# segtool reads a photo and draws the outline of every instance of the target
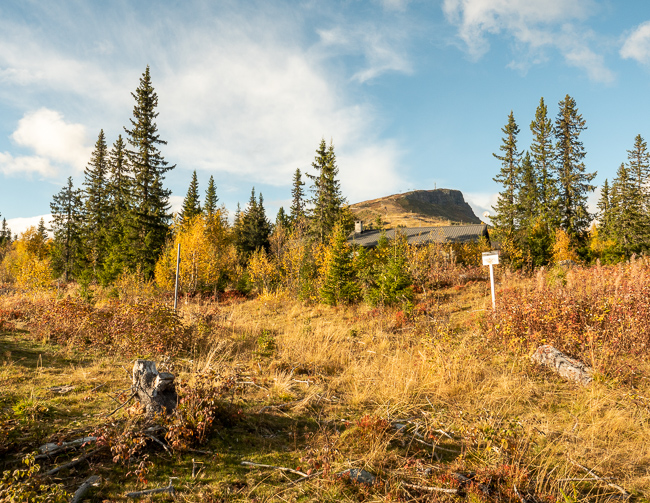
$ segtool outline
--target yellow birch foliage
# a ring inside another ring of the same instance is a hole
[[[175,280],[176,258],[178,246],[181,245],[179,278],[180,286],[183,291],[191,293],[202,291],[207,291],[224,288],[226,279],[235,271],[235,252],[230,239],[230,234],[225,215],[220,209],[212,216],[198,215],[184,223],[177,223],[174,229],[174,240],[169,244],[156,265],[155,275],[156,283],[161,287],[167,289],[173,289]]]
[[[51,244],[51,240],[45,238],[37,231],[36,227],[32,226],[22,233],[18,239],[12,244],[12,248],[5,256],[2,263],[2,268],[7,279],[16,283],[17,287],[32,291],[49,288],[51,281],[51,271],[49,255]]]
[[[279,266],[266,252],[264,248],[261,248],[252,253],[248,261],[247,268],[251,281],[260,293],[268,293],[275,287],[280,279],[280,273]]]
[[[555,237],[555,241],[553,245],[553,259],[555,264],[565,260],[570,260],[576,262],[580,259],[572,248],[571,238],[563,229],[557,229]]]

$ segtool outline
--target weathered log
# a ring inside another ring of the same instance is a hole
[[[98,486],[101,479],[98,475],[94,475],[86,479],[83,483],[77,490],[74,494],[71,503],[80,503],[83,499],[88,491],[94,486]]]
[[[98,439],[95,437],[84,437],[70,442],[62,442],[61,444],[53,443],[49,443],[42,445],[39,449],[40,454],[35,459],[42,459],[60,452],[74,448],[86,444],[96,441]]]
[[[152,361],[138,359],[134,364],[133,369],[133,392],[147,414],[154,414],[163,412],[170,413],[176,408],[178,400],[174,382],[174,375],[166,372],[158,373],[155,363]]]
[[[541,345],[531,357],[533,361],[546,366],[564,378],[574,381],[583,385],[589,385],[592,381],[592,370],[588,367],[579,361],[569,357],[553,347],[549,345]]]

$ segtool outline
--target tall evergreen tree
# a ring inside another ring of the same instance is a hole
[[[216,213],[217,209],[217,205],[218,199],[216,192],[216,188],[213,175],[211,175],[209,179],[208,186],[205,196],[205,200],[203,210],[206,216],[212,216]]]
[[[561,228],[573,239],[583,237],[590,223],[592,216],[588,213],[587,203],[588,193],[596,189],[591,183],[597,172],[588,173],[583,161],[586,154],[583,144],[580,140],[580,135],[586,128],[586,122],[579,113],[575,100],[567,94],[563,100],[559,102],[559,111],[555,122],[554,133],[556,140],[556,161],[554,166],[556,170],[559,190],[558,206],[560,223]]]
[[[605,179],[597,205],[598,231],[599,236],[602,240],[606,240],[611,237],[613,228],[613,217],[611,209],[611,199],[609,183],[607,179]]]
[[[356,276],[352,256],[352,250],[346,241],[347,236],[342,226],[337,224],[331,238],[328,258],[326,266],[323,284],[320,290],[321,297],[326,304],[333,305],[341,303],[349,303],[359,298],[360,294],[360,288],[356,280]]]
[[[131,147],[127,152],[133,179],[129,242],[130,255],[129,264],[131,268],[140,267],[147,276],[153,274],[156,261],[163,248],[168,232],[171,215],[169,201],[170,191],[163,187],[165,173],[174,168],[165,161],[158,147],[167,143],[160,138],[155,120],[159,114],[155,111],[158,104],[158,97],[152,86],[149,65],[140,79],[139,86],[132,95],[136,102],[133,111],[133,117],[130,121],[132,129],[124,128],[128,136],[128,143]]]
[[[527,150],[521,162],[519,189],[517,193],[517,224],[520,229],[526,230],[532,226],[534,221],[540,216],[539,212],[540,200],[540,187],[538,184],[537,174],[535,169],[529,152]]]
[[[627,151],[628,155],[628,163],[630,176],[637,188],[637,195],[642,198],[641,204],[647,212],[650,195],[648,184],[650,180],[650,154],[648,151],[646,142],[639,133],[635,138],[633,149]]]
[[[646,236],[646,229],[643,209],[639,195],[639,190],[626,165],[622,162],[612,183],[610,200],[612,225],[610,235],[615,238],[623,253],[627,257],[640,250]]]
[[[235,239],[235,244],[241,261],[243,262],[249,257],[252,252],[262,248],[268,251],[270,246],[269,238],[271,233],[271,225],[267,218],[263,204],[263,197],[261,192],[258,199],[255,198],[255,190],[253,187],[247,208],[237,216],[234,229]]]
[[[325,243],[341,215],[342,208],[346,201],[341,192],[340,182],[337,178],[339,170],[337,166],[333,143],[328,146],[323,138],[316,152],[316,156],[312,166],[317,173],[314,175],[306,174],[312,181],[312,196],[311,200],[313,207],[310,217],[310,223],[311,231],[318,241]]]
[[[491,219],[496,229],[511,237],[515,233],[518,216],[517,193],[519,189],[520,163],[521,154],[517,149],[517,136],[519,132],[512,110],[508,117],[508,123],[501,129],[504,134],[500,148],[502,155],[493,153],[494,157],[503,163],[500,172],[493,180],[501,185],[503,189],[499,194],[497,202],[493,208],[497,214]]]
[[[69,177],[67,183],[58,194],[54,195],[50,207],[52,215],[52,228],[54,236],[53,263],[53,268],[56,273],[63,274],[65,282],[79,271],[82,248],[82,237],[84,214],[83,210],[82,193],[80,189],[74,189],[72,177]]]
[[[108,174],[106,186],[108,206],[105,226],[105,247],[104,270],[101,274],[101,282],[108,283],[114,280],[122,271],[128,255],[127,251],[129,247],[127,240],[128,221],[131,201],[131,180],[128,162],[126,155],[126,146],[121,134],[114,143],[108,156]]]
[[[302,181],[302,174],[299,168],[297,168],[293,176],[292,197],[292,202],[290,210],[290,218],[294,223],[305,217],[305,205],[304,196],[305,196],[303,187],[306,183]]]
[[[285,229],[290,227],[291,223],[291,219],[286,213],[283,207],[280,207],[276,217],[275,224],[276,227],[284,227]]]
[[[0,227],[0,246],[3,246],[11,243],[11,230],[7,224],[6,220],[4,217],[2,220],[2,224]]]
[[[103,263],[106,250],[106,237],[107,231],[106,227],[109,210],[108,190],[107,186],[108,164],[109,160],[103,128],[100,132],[89,162],[84,172],[84,191],[83,195],[85,211],[84,242],[87,253],[87,260],[95,275]]]
[[[37,227],[37,232],[42,242],[45,243],[48,239],[49,238],[46,226],[45,227],[45,222],[43,217],[41,217],[39,221],[39,223]]]
[[[557,182],[553,175],[553,164],[555,156],[553,142],[553,126],[547,112],[547,108],[542,97],[535,113],[535,118],[529,126],[533,137],[530,149],[538,185],[539,202],[536,211],[548,233],[553,231],[557,224],[557,197],[558,193]]]
[[[188,222],[195,216],[200,214],[202,210],[201,211],[196,170],[194,170],[192,176],[190,184],[182,206],[181,215],[180,213],[181,222]]]

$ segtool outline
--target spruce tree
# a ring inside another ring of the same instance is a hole
[[[217,205],[218,199],[216,192],[216,188],[213,175],[211,175],[209,179],[208,186],[205,196],[205,200],[203,208],[203,211],[206,216],[212,216],[216,213],[217,209]]]
[[[4,217],[2,220],[2,224],[0,228],[0,246],[3,246],[11,243],[11,230],[7,224],[6,220]]]
[[[530,149],[538,185],[539,202],[536,210],[548,233],[553,232],[557,224],[557,197],[558,193],[557,182],[553,175],[553,164],[555,156],[553,142],[553,125],[547,114],[547,108],[542,97],[535,113],[535,118],[529,126],[533,137]]]
[[[293,184],[291,193],[292,195],[292,202],[290,210],[290,218],[292,222],[296,222],[305,217],[305,210],[304,191],[303,187],[305,184],[302,180],[302,175],[300,169],[297,168],[293,177]]]
[[[627,151],[628,155],[628,163],[630,176],[637,189],[638,196],[642,198],[641,204],[647,212],[650,195],[648,184],[650,177],[650,154],[647,148],[647,143],[639,133],[635,138],[633,149]]]
[[[525,232],[532,226],[534,221],[539,218],[540,194],[538,183],[537,175],[529,152],[527,150],[521,161],[519,189],[517,193],[517,226]]]
[[[183,202],[180,218],[182,223],[188,222],[195,216],[200,214],[202,210],[201,209],[199,197],[198,184],[196,170],[194,170],[192,176],[190,184],[187,193]]]
[[[253,251],[263,248],[268,252],[270,245],[269,239],[271,232],[271,226],[266,215],[263,205],[263,197],[260,192],[259,199],[255,199],[255,189],[253,187],[247,208],[242,212],[236,213],[234,230],[235,240],[235,244],[241,263],[245,262]]]
[[[48,234],[44,219],[42,216],[39,220],[39,223],[37,227],[37,232],[42,242],[46,242],[48,239]]]
[[[133,117],[130,121],[132,129],[124,128],[128,136],[128,143],[131,147],[126,153],[132,172],[132,203],[130,221],[130,231],[128,237],[130,254],[127,264],[133,269],[139,266],[146,276],[152,276],[157,259],[163,248],[168,232],[171,218],[169,200],[171,192],[163,187],[165,173],[174,168],[165,161],[158,147],[168,142],[161,140],[156,125],[158,98],[151,83],[150,70],[148,65],[140,80],[139,86],[132,95],[136,102],[133,111]]]
[[[320,290],[321,297],[326,304],[332,305],[336,305],[340,303],[349,303],[359,298],[361,292],[356,280],[356,275],[353,265],[352,250],[346,241],[347,236],[342,226],[337,225],[334,230],[331,240],[328,259],[323,284]]]
[[[127,251],[129,247],[127,240],[128,219],[130,214],[131,194],[131,183],[130,172],[126,152],[126,146],[120,134],[112,147],[108,157],[108,168],[109,172],[106,185],[108,206],[106,224],[104,269],[100,276],[102,283],[110,283],[122,272],[128,255]]]
[[[599,221],[598,226],[598,234],[601,239],[604,240],[611,238],[613,227],[612,221],[613,217],[611,209],[611,200],[609,183],[607,179],[605,179],[597,206],[597,217]]]
[[[276,227],[282,227],[286,229],[290,227],[291,225],[291,219],[286,213],[283,207],[280,207],[276,217],[275,224]]]
[[[340,182],[337,178],[339,172],[336,162],[333,143],[328,146],[323,138],[316,152],[316,156],[312,166],[317,173],[314,175],[306,174],[312,181],[312,200],[313,208],[310,215],[310,222],[311,232],[319,242],[325,243],[341,215],[342,207],[346,199],[341,195]]]
[[[503,190],[499,193],[497,203],[493,208],[497,214],[491,219],[496,229],[508,236],[512,236],[516,228],[518,216],[517,194],[519,187],[520,153],[517,149],[517,136],[519,132],[519,128],[516,123],[512,110],[508,117],[508,123],[501,129],[504,134],[500,148],[502,155],[493,153],[494,157],[503,163],[500,172],[493,180],[503,186]]]
[[[621,163],[611,187],[610,203],[611,207],[612,223],[610,234],[617,242],[623,254],[628,258],[634,253],[640,251],[646,232],[644,214],[639,195],[639,189],[625,164]]]
[[[597,172],[588,173],[583,161],[586,154],[584,147],[579,137],[586,128],[586,122],[579,113],[575,100],[567,94],[563,100],[559,102],[559,111],[555,122],[554,133],[556,140],[556,159],[554,167],[556,171],[559,191],[558,206],[560,226],[572,239],[583,238],[593,216],[588,213],[587,203],[588,193],[596,189],[591,183]]]
[[[109,211],[109,205],[107,181],[109,159],[103,128],[100,132],[89,162],[84,172],[84,190],[83,194],[85,214],[84,239],[88,264],[92,268],[93,276],[97,274],[99,268],[103,266],[106,249],[107,219]]]
[[[80,189],[74,189],[72,177],[69,177],[67,183],[58,194],[54,195],[50,207],[52,215],[52,230],[54,235],[53,268],[57,274],[63,274],[65,282],[79,272],[82,249],[82,238],[84,214],[83,210],[82,193]]]

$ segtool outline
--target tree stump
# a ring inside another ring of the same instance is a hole
[[[549,345],[541,345],[531,357],[533,361],[551,368],[555,372],[566,379],[574,381],[583,385],[589,385],[592,381],[592,370],[588,367],[579,361],[569,357],[553,347]]]
[[[138,359],[134,364],[133,369],[133,382],[132,387],[134,395],[139,401],[147,414],[155,414],[163,412],[170,413],[176,408],[178,400],[174,382],[174,375],[166,372],[157,373],[155,362],[151,361]]]

